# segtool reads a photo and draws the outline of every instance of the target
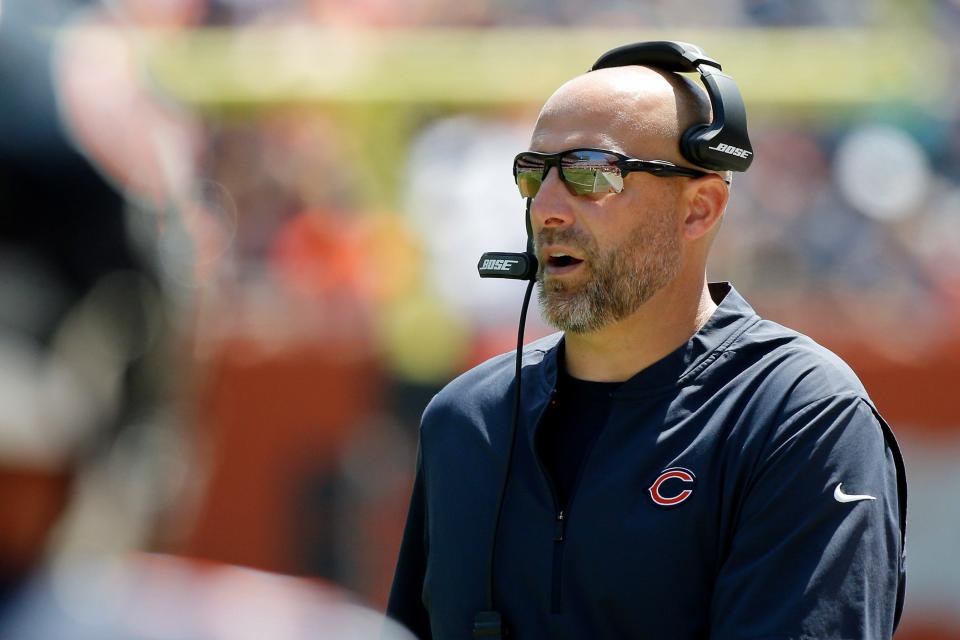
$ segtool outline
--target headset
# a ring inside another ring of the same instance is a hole
[[[713,113],[712,123],[693,125],[681,135],[680,151],[687,160],[698,166],[715,171],[745,171],[752,162],[753,152],[747,132],[746,113],[741,95],[732,78],[722,72],[721,65],[695,45],[670,41],[660,41],[631,44],[619,47],[605,53],[595,62],[590,71],[606,68],[630,65],[645,65],[672,72],[698,72],[707,92]]]
[[[740,93],[733,79],[723,72],[720,64],[695,45],[676,41],[654,41],[629,44],[615,48],[601,55],[587,72],[607,68],[637,65],[678,73],[697,72],[707,92],[713,115],[712,123],[694,124],[682,133],[679,143],[681,155],[693,164],[708,170],[744,172],[750,165],[754,155],[747,131],[746,110]],[[521,308],[516,354],[513,417],[506,459],[507,463],[498,499],[487,563],[487,609],[476,613],[472,637],[499,640],[507,632],[502,617],[495,607],[493,584],[494,561],[500,517],[511,470],[511,464],[519,419],[523,339],[527,310],[539,267],[534,251],[530,210],[532,199],[527,198],[525,215],[527,245],[524,253],[485,252],[477,263],[480,278],[503,278],[529,281]]]

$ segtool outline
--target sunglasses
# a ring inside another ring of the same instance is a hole
[[[523,198],[532,198],[537,194],[551,167],[557,166],[559,176],[573,195],[619,193],[624,189],[624,177],[631,172],[644,172],[660,177],[701,177],[709,174],[705,171],[679,166],[665,160],[641,160],[632,158],[614,151],[588,148],[579,148],[551,154],[528,151],[522,152],[515,157],[513,165],[513,175]]]

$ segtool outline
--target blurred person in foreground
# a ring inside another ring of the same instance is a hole
[[[85,106],[82,92],[58,107],[51,52],[52,31],[72,3],[39,0],[5,7],[0,19],[0,248],[0,637],[4,640],[224,639],[403,638],[408,635],[395,626],[384,627],[383,616],[354,603],[346,593],[324,584],[235,567],[137,551],[152,546],[166,507],[176,505],[190,468],[189,443],[174,420],[169,380],[169,308],[159,280],[131,243],[125,227],[127,202],[114,185],[127,182],[114,174],[108,179],[75,147],[60,117]],[[150,123],[144,111],[128,115]]]
[[[529,151],[516,156],[514,170],[523,197],[532,198],[530,212],[543,316],[561,332],[524,347],[519,420],[514,448],[508,456],[515,381],[513,353],[494,358],[455,379],[432,400],[422,417],[417,477],[387,613],[424,638],[492,637],[549,638],[889,639],[899,617],[904,579],[902,532],[906,495],[899,490],[902,461],[895,441],[855,374],[840,359],[805,336],[759,317],[729,282],[707,282],[706,262],[729,199],[725,175],[696,169],[680,154],[680,136],[692,124],[711,121],[710,104],[697,85],[677,74],[635,65],[599,69],[569,80],[548,99],[537,120]],[[669,162],[687,169],[656,176],[628,158]],[[498,496],[504,481],[502,507],[497,520]]]

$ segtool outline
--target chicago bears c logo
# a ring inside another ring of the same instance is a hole
[[[668,507],[680,504],[692,495],[695,476],[690,470],[679,467],[674,467],[663,470],[648,490],[651,498],[656,505]],[[679,487],[685,487],[681,490],[677,491]]]

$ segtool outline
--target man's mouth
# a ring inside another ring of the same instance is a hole
[[[545,268],[545,272],[551,276],[562,275],[569,273],[577,269],[579,265],[583,263],[583,260],[561,252],[552,252],[547,255]]]

